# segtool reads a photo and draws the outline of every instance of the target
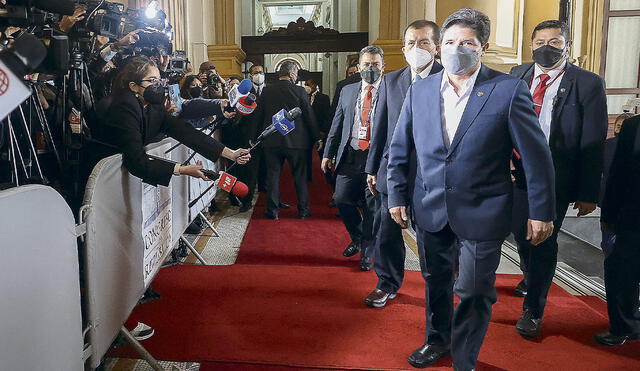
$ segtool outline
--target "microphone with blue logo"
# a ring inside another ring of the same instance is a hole
[[[301,116],[302,112],[299,107],[295,107],[289,111],[282,109],[278,112],[272,117],[272,124],[265,129],[258,137],[255,144],[252,148],[256,147],[260,143],[266,138],[277,132],[284,136],[286,135],[294,129],[295,129],[295,120]]]

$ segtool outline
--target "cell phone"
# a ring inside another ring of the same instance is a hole
[[[177,116],[181,113],[182,109],[182,99],[180,96],[180,89],[178,84],[171,84],[173,85],[169,85],[168,90],[169,96],[169,100],[172,105],[176,105],[178,107],[178,111],[172,113],[173,116]]]

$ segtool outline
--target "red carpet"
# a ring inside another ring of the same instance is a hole
[[[133,316],[156,328],[156,335],[143,343],[158,359],[209,361],[348,369],[411,369],[405,360],[411,350],[420,345],[423,339],[424,317],[423,282],[418,272],[409,272],[400,295],[382,310],[366,309],[360,300],[375,283],[375,275],[355,272],[337,267],[319,267],[235,265],[227,267],[180,266],[163,270],[154,283],[154,288],[163,294],[160,300],[139,307]],[[636,342],[615,349],[593,345],[592,338],[595,333],[607,327],[607,319],[555,285],[552,289],[545,319],[543,339],[537,343],[523,340],[513,329],[520,312],[521,299],[508,296],[520,278],[516,276],[501,276],[497,282],[500,298],[494,309],[491,326],[480,356],[479,370],[541,370],[554,367],[564,370],[640,370],[640,345]],[[210,369],[224,369],[220,363],[214,363]],[[449,361],[443,361],[438,365],[449,366]]]

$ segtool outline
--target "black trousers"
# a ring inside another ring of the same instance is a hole
[[[535,247],[526,239],[528,218],[528,193],[524,190],[514,186],[513,213],[511,229],[517,244],[520,258],[520,267],[523,272],[527,289],[527,294],[524,300],[523,309],[531,310],[535,318],[542,318],[546,304],[548,292],[552,283],[557,263],[558,246],[557,239],[569,205],[569,201],[556,200],[556,218],[552,235],[546,240]]]
[[[640,230],[623,230],[616,233],[614,246],[609,253],[605,252],[604,269],[608,313],[610,322],[610,332],[617,335],[635,335],[640,334],[640,311],[639,307],[640,283],[640,240]]]
[[[267,166],[267,180],[266,184],[268,197],[267,212],[273,215],[277,215],[279,210],[280,198],[280,184],[281,170],[285,160],[288,162],[291,169],[298,200],[298,210],[301,212],[309,210],[309,200],[307,174],[308,159],[306,153],[309,151],[305,149],[295,149],[267,147],[264,150],[265,161]]]
[[[470,370],[475,368],[476,361],[488,327],[492,311],[492,305],[498,300],[495,288],[496,271],[499,265],[503,240],[478,241],[459,239],[448,224],[443,230],[434,233],[423,230],[416,225],[419,253],[425,257],[420,259],[423,276],[426,282],[426,344],[450,345],[454,364],[461,370]],[[459,248],[459,272],[454,286],[454,265]],[[459,297],[460,301],[455,310],[453,310],[453,292]]]
[[[373,231],[373,227],[376,199],[368,189],[366,180],[367,174],[364,172],[368,151],[357,151],[348,146],[336,172],[336,183],[334,195],[334,199],[339,210],[343,222],[352,240],[360,243],[362,256],[373,257],[375,250],[373,247],[375,235]]]
[[[242,204],[246,204],[252,202],[258,183],[258,175],[260,167],[260,162],[263,161],[264,154],[262,149],[257,148],[251,152],[252,158],[249,162],[243,165],[236,166],[234,169],[239,180],[245,183],[249,189],[247,196],[241,199]]]
[[[374,268],[378,278],[377,288],[388,293],[396,293],[402,285],[404,274],[404,270],[406,251],[401,228],[390,216],[388,204],[388,194],[380,193],[377,199],[376,212],[374,222],[374,231],[377,231],[375,247],[375,259]]]

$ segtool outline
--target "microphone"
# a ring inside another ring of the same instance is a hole
[[[229,100],[229,106],[235,108],[241,98],[249,94],[254,84],[248,79],[243,79],[240,84],[233,86],[230,90],[228,94]]]
[[[218,172],[205,168],[199,170],[211,180],[218,180],[206,189],[203,193],[189,203],[188,207],[190,208],[198,202],[204,195],[208,193],[211,188],[215,186],[232,194],[239,198],[243,198],[247,196],[249,190],[246,184],[237,180],[237,178],[225,172]]]
[[[256,143],[263,141],[267,137],[278,131],[284,136],[286,135],[294,129],[295,129],[295,120],[301,116],[302,112],[299,107],[296,107],[287,112],[285,109],[282,109],[278,112],[272,117],[272,124],[265,129],[259,136],[256,141]]]
[[[256,100],[256,96],[253,94],[248,94],[248,95],[240,98],[236,107],[237,112],[242,115],[250,115],[254,111],[257,106]]]

